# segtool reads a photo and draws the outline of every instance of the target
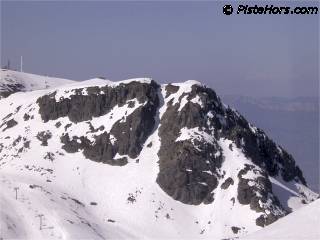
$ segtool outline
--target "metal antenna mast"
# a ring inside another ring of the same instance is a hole
[[[21,59],[20,64],[20,72],[24,71],[23,70],[23,56],[21,56],[21,57],[20,61]]]

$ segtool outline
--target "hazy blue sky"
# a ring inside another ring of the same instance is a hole
[[[175,82],[195,79],[203,82],[212,87],[220,94],[236,94],[254,96],[317,96],[319,84],[319,15],[283,15],[277,16],[237,15],[227,16],[222,13],[223,2],[188,2],[182,1],[168,2],[112,2],[108,1],[92,2],[87,1],[77,2],[33,2],[1,1],[1,57],[2,65],[10,58],[12,65],[19,66],[20,55],[24,55],[24,71],[34,73],[45,74],[79,80],[100,76],[113,80],[144,76],[149,76],[160,82]],[[285,7],[289,3],[263,2],[259,5],[272,4]],[[315,6],[310,1],[302,5]],[[291,2],[291,7],[299,2]]]

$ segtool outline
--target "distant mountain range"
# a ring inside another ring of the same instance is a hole
[[[222,98],[226,101],[230,102],[231,104],[235,104],[240,106],[240,104],[247,105],[253,105],[258,107],[262,109],[266,109],[276,111],[285,111],[294,112],[298,111],[307,112],[319,112],[319,97],[298,97],[294,98],[274,97],[256,98],[243,96],[229,95],[223,95]]]

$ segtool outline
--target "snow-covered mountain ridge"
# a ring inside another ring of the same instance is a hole
[[[152,79],[141,78],[115,82],[99,79],[77,82],[61,81],[55,85],[27,92],[18,92],[0,100],[0,167],[3,189],[1,204],[10,205],[15,211],[9,211],[5,208],[1,210],[2,230],[5,237],[46,238],[151,238],[227,238],[251,233],[275,221],[290,212],[316,199],[318,195],[309,190],[301,171],[290,154],[267,137],[263,131],[252,126],[236,111],[223,104],[213,90],[195,81],[160,85]],[[39,231],[36,216],[43,213],[47,227]],[[19,187],[18,200],[14,199],[14,187]],[[14,78],[16,73],[11,71],[7,79]],[[24,224],[16,224],[20,216]],[[41,81],[42,77],[38,76],[34,81]]]
[[[18,72],[10,70],[5,69],[1,69],[0,74],[0,99],[8,96],[16,92],[21,92],[37,90],[50,88],[59,86],[60,85],[75,82],[70,80],[45,76],[41,76],[33,74]]]
[[[316,240],[320,239],[320,231],[319,227],[320,221],[320,200],[317,200],[283,218],[271,225],[265,228],[239,239],[248,240],[272,240],[295,239]]]

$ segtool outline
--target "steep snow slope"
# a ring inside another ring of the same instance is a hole
[[[320,99],[315,97],[307,98],[271,98],[261,99],[236,96],[222,96],[224,101],[234,107],[249,120],[256,124],[272,137],[276,142],[281,143],[282,146],[293,155],[296,161],[303,171],[310,188],[318,191],[320,190],[319,161],[319,107]]]
[[[59,86],[75,82],[70,80],[45,76],[43,76],[32,74],[3,69],[0,69],[0,99],[9,95],[16,92],[23,91],[23,92],[50,88]]]
[[[272,176],[260,162],[254,163],[245,150],[245,137],[239,139],[228,132],[230,121],[236,126],[236,121],[243,121],[240,115],[222,104],[209,90],[196,81],[160,86],[150,79],[143,78],[116,82],[94,79],[54,88],[15,94],[0,100],[0,163],[1,197],[1,236],[5,238],[50,238],[54,239],[87,238],[95,239],[124,238],[174,238],[187,239],[214,238],[218,239],[244,235],[255,231],[293,210],[316,198],[317,194],[308,190],[298,169],[282,148],[273,148],[272,144],[266,148],[260,147],[266,155],[271,148],[276,162],[272,167]],[[267,138],[260,130],[242,122],[256,141],[263,143]],[[44,226],[39,230],[39,214],[43,214]],[[197,112],[209,107],[210,111],[202,115]],[[180,166],[170,165],[178,158]],[[168,186],[164,180],[171,180],[174,176],[174,181]],[[18,197],[16,200],[14,187],[18,187]],[[185,122],[184,127],[176,125]],[[168,142],[174,149],[167,147]]]
[[[8,239],[100,239],[107,235],[109,238],[124,239],[133,238],[126,231],[116,224],[105,224],[112,219],[98,219],[90,213],[90,207],[94,209],[94,206],[86,206],[81,202],[74,198],[62,189],[54,185],[48,183],[40,182],[35,178],[31,178],[28,176],[7,174],[5,176],[1,174],[0,213],[0,229],[1,237]],[[17,186],[17,200],[15,190]],[[40,216],[42,222],[40,225]]]
[[[317,200],[304,207],[303,207],[298,210],[279,220],[273,224],[265,228],[254,233],[239,239],[248,240],[257,240],[255,239],[264,240],[283,240],[287,239],[294,240],[302,240],[300,239],[309,240],[316,240],[320,239],[320,200]]]

